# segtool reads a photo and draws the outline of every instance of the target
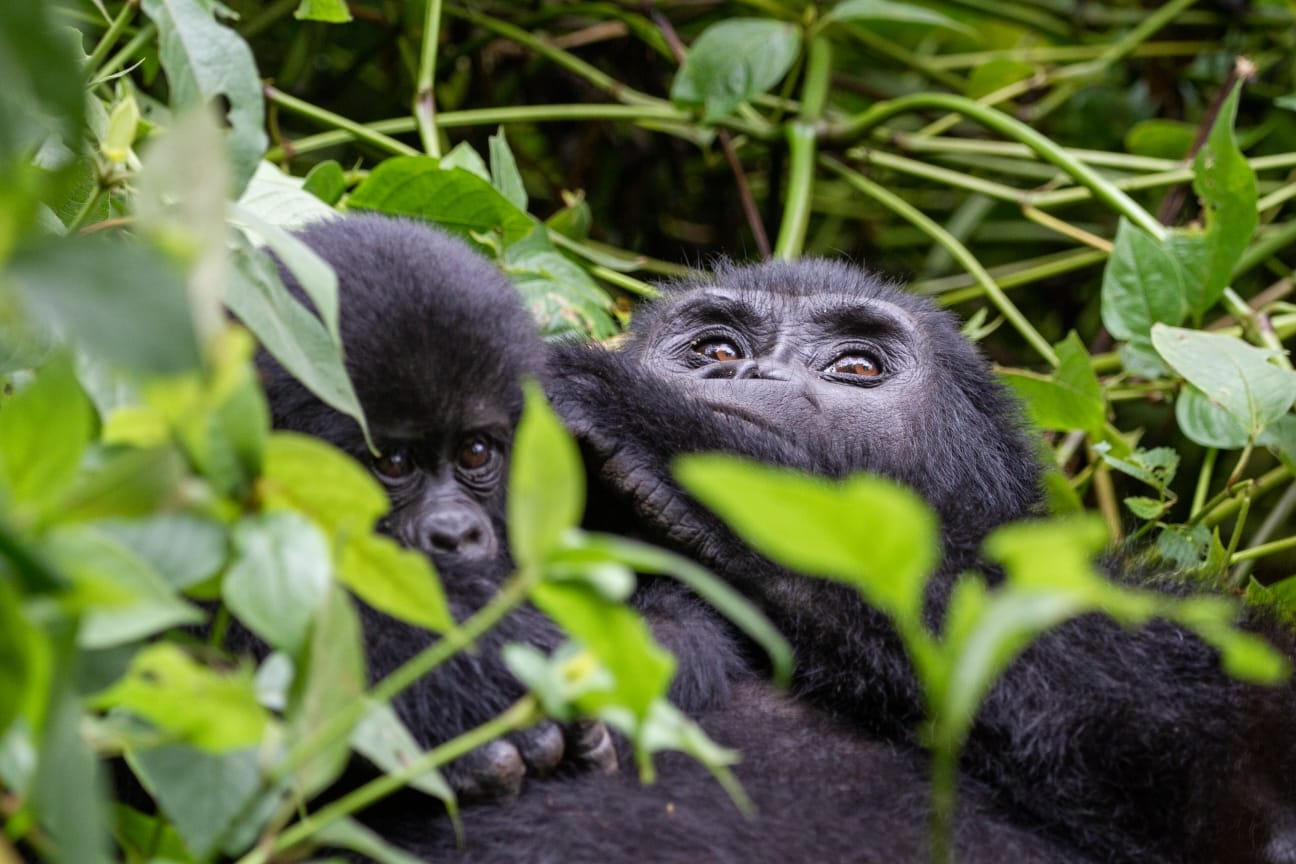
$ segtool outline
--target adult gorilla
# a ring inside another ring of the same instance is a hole
[[[948,315],[845,264],[820,261],[722,269],[713,279],[683,284],[637,316],[629,346],[617,353],[572,344],[554,354],[552,398],[584,446],[597,486],[589,508],[603,527],[637,532],[696,557],[758,601],[798,649],[797,695],[847,719],[859,740],[837,736],[813,713],[785,723],[767,691],[751,699],[742,685],[731,708],[702,717],[722,743],[745,747],[753,764],[740,775],[766,809],[747,830],[726,803],[698,794],[693,772],[664,771],[660,789],[629,788],[623,778],[590,778],[528,794],[510,808],[468,815],[468,854],[494,860],[597,860],[591,849],[630,858],[682,859],[689,848],[732,860],[825,859],[916,860],[911,830],[924,824],[912,777],[877,755],[914,758],[921,697],[892,627],[847,587],[800,577],[761,559],[686,495],[670,479],[670,459],[682,452],[729,451],[830,476],[869,469],[912,485],[936,508],[943,522],[944,562],[930,600],[937,615],[955,575],[977,563],[977,546],[995,525],[1038,512],[1040,464],[1015,407]],[[1264,689],[1230,680],[1220,669],[1215,652],[1186,631],[1162,622],[1130,632],[1099,616],[1087,616],[1048,633],[1011,667],[986,700],[965,752],[964,770],[1021,824],[1102,861],[1296,861],[1296,697],[1290,687]],[[900,789],[888,806],[867,783],[872,769]],[[964,818],[959,853],[975,861],[979,847]],[[687,834],[678,844],[651,844],[673,825]],[[839,518],[869,531],[870,513],[842,513]],[[1292,654],[1290,632],[1274,630],[1270,635]]]

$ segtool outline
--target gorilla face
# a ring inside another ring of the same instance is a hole
[[[383,436],[376,442],[381,454],[367,459],[373,473],[384,486],[391,501],[391,510],[380,526],[404,545],[427,553],[443,571],[490,562],[500,551],[501,541],[491,517],[498,518],[504,495],[512,429],[509,417],[499,412],[491,412],[466,419],[464,427],[421,438],[405,439]]]
[[[721,451],[834,477],[865,470],[892,477],[918,490],[942,517],[947,553],[968,564],[981,539],[995,526],[1037,512],[1040,500],[1040,466],[1034,444],[1023,430],[1017,406],[993,378],[987,363],[960,333],[953,317],[857,268],[831,260],[721,268],[712,278],[670,286],[666,297],[638,313],[628,347],[617,355],[561,348],[553,364],[565,380],[553,382],[554,400],[592,457],[614,501],[632,503],[638,526],[657,527],[665,540],[688,547],[678,513],[688,507],[662,467],[678,452]],[[711,525],[692,532],[705,544],[719,531]],[[687,549],[714,565],[708,550]]]

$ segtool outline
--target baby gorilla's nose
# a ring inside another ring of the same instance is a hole
[[[487,560],[495,556],[496,548],[493,530],[482,514],[455,509],[434,511],[424,519],[420,527],[419,544],[424,551],[436,558],[452,558],[461,563],[469,563]]]

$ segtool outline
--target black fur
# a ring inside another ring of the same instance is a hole
[[[530,318],[505,276],[462,242],[423,224],[364,214],[322,223],[306,229],[299,237],[333,267],[338,276],[340,323],[346,366],[383,458],[401,457],[403,476],[384,476],[382,461],[368,451],[357,423],[324,404],[264,352],[257,357],[275,428],[300,431],[329,442],[374,468],[376,476],[385,484],[394,507],[382,525],[399,540],[434,557],[453,615],[460,621],[487,603],[510,572],[505,527],[505,497],[509,448],[522,405],[520,380],[542,374],[543,349]],[[395,711],[423,746],[436,745],[496,716],[526,692],[499,660],[499,647],[513,640],[551,649],[561,638],[551,621],[525,605],[480,640],[476,650],[460,653],[394,700]],[[447,777],[467,797],[499,797],[517,792],[527,767],[548,771],[562,755],[564,742],[555,727],[545,726],[476,752],[452,766]],[[359,603],[371,681],[381,679],[436,639],[433,635]],[[454,462],[465,441],[478,436],[492,452],[484,470],[468,472]],[[289,271],[281,267],[281,277],[297,297],[305,297]]]
[[[919,692],[891,627],[844,586],[800,577],[762,560],[679,490],[670,478],[669,461],[678,453],[721,450],[834,476],[858,469],[878,472],[910,484],[934,505],[943,523],[944,562],[930,600],[936,618],[955,575],[977,564],[977,547],[988,530],[1040,510],[1040,463],[1016,407],[950,316],[843,263],[813,261],[721,269],[713,279],[683,284],[637,316],[630,344],[618,354],[583,346],[562,347],[553,360],[552,398],[583,444],[602,488],[600,514],[623,512],[607,526],[633,530],[697,558],[757,600],[797,648],[799,695],[849,718],[855,730],[912,747],[922,712]],[[1037,827],[1101,861],[1293,861],[1296,855],[1296,701],[1291,686],[1270,689],[1245,685],[1223,675],[1214,651],[1180,628],[1161,623],[1132,632],[1092,615],[1048,633],[1007,672],[988,698],[967,748],[964,764],[1022,824]],[[883,375],[825,388],[823,369],[844,346],[877,359]],[[849,772],[808,772],[792,779],[801,795],[816,796],[849,779]],[[735,350],[739,358],[719,363],[703,355],[709,344]],[[1293,654],[1289,631],[1267,629],[1284,650]],[[758,731],[730,743],[750,749],[763,746]],[[798,857],[817,857],[816,839],[807,838]],[[869,514],[842,514],[866,531]],[[754,781],[758,798],[767,778],[760,771]]]

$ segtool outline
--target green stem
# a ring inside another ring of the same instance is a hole
[[[92,195],[84,204],[68,226],[68,235],[73,234],[82,228],[108,190],[102,183],[98,183]]]
[[[1207,527],[1213,527],[1227,520],[1241,507],[1239,499],[1227,496],[1228,489],[1214,498],[1203,507],[1205,511],[1198,520]],[[1292,475],[1284,466],[1277,466],[1255,480],[1251,493],[1253,498],[1269,492],[1283,483],[1291,479]]]
[[[661,105],[664,101],[629,87],[572,54],[517,26],[469,9],[450,6],[445,11],[450,14],[478,25],[528,48],[571,72],[618,101],[626,104]]]
[[[997,284],[1004,290],[1023,286],[1045,279],[1074,272],[1104,262],[1108,256],[1101,251],[1089,249],[1075,249],[1054,253],[988,269]],[[952,305],[982,296],[983,290],[970,275],[960,273],[952,276],[919,281],[910,284],[908,288],[916,293],[937,297],[942,305]]]
[[[257,15],[238,28],[240,35],[246,40],[250,40],[258,35],[295,9],[299,4],[300,0],[276,0]]]
[[[825,140],[842,141],[858,140],[873,128],[899,114],[931,108],[956,112],[976,121],[996,132],[1026,145],[1041,158],[1064,171],[1079,183],[1092,191],[1095,197],[1126,217],[1159,240],[1166,236],[1167,231],[1154,217],[1116,186],[1052,141],[1023,123],[999,111],[962,96],[937,93],[921,93],[894,99],[877,105],[843,123],[830,125],[822,136]]]
[[[778,258],[788,260],[797,258],[801,254],[808,228],[813,188],[813,168],[816,151],[814,125],[798,121],[791,121],[785,126],[789,151],[789,169],[786,198],[774,254]]]
[[[1260,549],[1268,542],[1268,538],[1284,524],[1296,507],[1296,485],[1291,485],[1268,513],[1251,539],[1252,549]],[[1239,586],[1245,584],[1256,558],[1270,552],[1266,551],[1244,560],[1237,567],[1233,576],[1233,583]],[[1279,543],[1296,542],[1296,537],[1273,542]]]
[[[480,126],[494,126],[518,123],[555,122],[577,120],[604,120],[649,123],[687,123],[692,116],[667,105],[648,106],[590,103],[518,106],[438,112],[436,122],[440,129]],[[294,156],[347,143],[357,137],[350,130],[337,129],[293,140],[287,147]],[[413,116],[402,116],[363,124],[365,129],[384,134],[403,134],[418,131],[418,123]],[[284,155],[283,148],[274,148],[266,155],[269,161],[279,161]]]
[[[422,155],[418,150],[406,144],[347,118],[289,95],[270,85],[265,85],[263,89],[268,100],[291,112],[308,118],[322,125],[331,126],[346,130],[353,137],[393,154],[415,156]]]
[[[369,693],[370,700],[388,702],[419,679],[434,670],[459,651],[467,647],[525,600],[533,579],[520,574],[509,581],[490,602],[462,624],[406,662],[373,687]],[[294,745],[285,758],[269,772],[266,783],[269,788],[276,785],[309,759],[339,737],[348,734],[366,711],[367,700],[356,700],[346,709],[330,716],[314,732]]]
[[[931,812],[930,835],[932,864],[948,864],[952,862],[953,830],[957,800],[957,751],[950,747],[939,746],[932,751]]]
[[[817,152],[817,124],[825,108],[831,81],[831,43],[824,36],[815,36],[809,41],[802,89],[801,112],[798,119],[786,123],[785,132],[789,154],[787,191],[774,255],[783,259],[797,259],[803,250],[808,229],[814,186],[814,165]]]
[[[362,810],[403,787],[412,780],[506,734],[532,725],[543,715],[534,696],[527,695],[497,717],[429,751],[406,765],[398,772],[385,775],[364,785],[297,822],[276,839],[272,848],[273,853],[283,852],[307,840],[316,832],[339,820]],[[256,859],[252,853],[239,863],[253,864]]]
[[[1262,557],[1291,549],[1296,548],[1296,535],[1245,549],[1232,555],[1229,561],[1230,565],[1242,562],[1258,559]]]
[[[441,152],[436,117],[435,92],[434,87],[442,8],[442,0],[426,0],[424,27],[416,89],[413,105],[413,114],[418,124],[419,133],[426,154],[439,159]]]
[[[124,47],[120,50],[100,68],[98,75],[100,80],[114,74],[120,69],[133,57],[157,37],[157,26],[150,20],[137,31]]]
[[[831,157],[822,157],[820,161],[830,170],[842,177],[847,183],[900,216],[948,250],[954,258],[977,282],[986,296],[996,308],[1018,331],[1038,354],[1055,368],[1059,361],[1051,346],[1012,302],[971,252],[945,229],[902,198]]]
[[[96,80],[101,76],[95,72],[104,61],[109,51],[132,21],[138,9],[139,0],[127,0],[117,16],[97,44],[87,59],[85,67],[90,73],[87,79]]]
[[[1206,449],[1195,489],[1190,511],[1190,518],[1201,512],[1207,499],[1211,480],[1219,452],[1218,448],[1211,447]]]

